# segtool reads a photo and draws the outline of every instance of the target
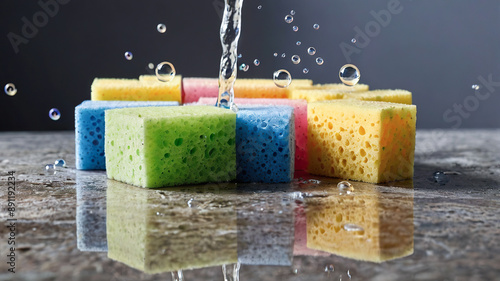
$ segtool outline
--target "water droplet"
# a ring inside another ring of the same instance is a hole
[[[448,183],[450,179],[449,178],[447,174],[446,176],[446,173],[441,171],[437,171],[433,173],[433,177],[436,183],[441,184],[439,185],[444,185]]]
[[[475,90],[479,90],[480,88],[480,86],[476,84],[474,84],[473,86],[472,84],[472,89]]]
[[[342,181],[337,184],[338,189],[342,191],[346,191],[353,192],[354,190],[354,189],[351,183],[350,183],[346,181]]]
[[[343,226],[344,230],[345,230],[349,232],[363,232],[359,234],[365,233],[364,232],[364,229],[360,226],[355,224],[346,224]]]
[[[315,23],[313,26],[314,29],[317,30],[320,28],[319,24]]]
[[[230,108],[233,112],[237,113],[239,110],[238,106],[234,103],[230,106]]]
[[[286,15],[285,17],[285,21],[286,23],[290,23],[293,22],[293,16],[291,15]]]
[[[290,13],[292,16],[295,15],[296,12],[293,10],[291,10]]]
[[[278,56],[278,53],[274,53],[273,56],[276,57]]]
[[[285,58],[286,56],[285,52],[284,54],[283,52],[281,55],[282,58]]]
[[[353,86],[357,84],[359,82],[360,78],[360,72],[358,68],[354,65],[350,64],[345,64],[347,65],[342,66],[339,72],[339,77],[342,82],[346,85],[349,86]]]
[[[307,50],[307,52],[309,55],[313,55],[316,54],[316,49],[313,47],[309,47]]]
[[[332,264],[325,266],[325,272],[334,272],[335,268],[334,270],[334,265]]]
[[[308,68],[304,68],[303,71],[304,74],[308,74],[309,73],[309,69]]]
[[[291,61],[295,64],[299,64],[301,62],[301,58],[297,55],[294,55],[291,57]]]
[[[124,53],[124,55],[127,60],[131,60],[133,59],[133,55],[132,53],[127,51],[127,52]]]
[[[12,96],[16,95],[17,91],[17,90],[14,84],[13,83],[9,83],[5,85],[4,90],[7,95]]]
[[[57,167],[66,167],[66,163],[64,159],[59,159],[57,160],[56,160],[54,165]]]
[[[149,63],[148,66],[148,68],[152,70],[153,68],[154,70],[154,64],[153,63]]]
[[[175,77],[176,73],[175,67],[169,62],[163,62],[159,64],[158,64],[155,70],[156,76],[158,80],[164,82],[168,82],[172,80]]]
[[[294,269],[293,270],[293,274],[298,274],[299,272],[300,271],[296,268]]]
[[[352,38],[351,41],[354,45],[357,41],[355,38]]]
[[[258,10],[262,9],[262,5],[260,5],[256,7],[258,8],[256,9],[260,9]]]
[[[287,87],[291,84],[292,80],[291,74],[286,70],[285,69],[282,69],[275,71],[273,75],[273,80],[276,86],[283,88]]]
[[[242,54],[238,54],[237,58],[239,59],[242,58]]]
[[[161,23],[157,25],[157,31],[161,33],[165,33],[167,29],[166,25],[162,23]]]
[[[324,61],[321,57],[317,57],[316,59],[316,63],[319,65],[321,65],[325,62]]]
[[[254,63],[255,66],[259,66],[260,65],[260,61],[257,59],[255,59],[253,63]]]
[[[296,44],[298,46],[302,45],[301,44],[301,41],[297,41]]]
[[[299,28],[297,27],[299,26],[293,26],[292,29],[294,32],[297,32]]]
[[[239,70],[244,71],[244,72],[248,71],[249,67],[249,65],[247,65],[243,63],[243,64],[240,65]]]
[[[53,164],[47,164],[45,167],[46,172],[56,174],[56,166]]]
[[[49,116],[52,120],[56,121],[60,119],[61,115],[58,109],[56,108],[51,108],[49,112]]]

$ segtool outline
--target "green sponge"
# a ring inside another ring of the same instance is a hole
[[[105,137],[105,149],[107,173],[108,178],[139,186],[150,188],[198,183],[228,181],[235,179],[236,175],[236,161],[235,138],[236,114],[232,111],[211,106],[185,106],[183,107],[155,107],[129,108],[106,110],[105,115],[106,128]]]

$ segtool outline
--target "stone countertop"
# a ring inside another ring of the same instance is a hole
[[[500,130],[461,130],[457,131],[421,130],[417,132],[414,181],[375,185],[353,182],[353,194],[343,194],[335,187],[339,180],[299,174],[293,183],[284,185],[232,184],[213,184],[165,189],[147,190],[107,180],[104,171],[77,171],[74,167],[74,132],[14,133],[0,133],[1,219],[6,226],[8,218],[16,218],[16,274],[9,273],[7,262],[9,228],[0,227],[0,280],[171,280],[171,271],[182,268],[185,280],[223,280],[221,265],[241,260],[240,280],[500,280]],[[361,213],[366,220],[381,220],[365,226],[358,240],[335,241],[337,249],[309,249],[305,242],[306,221],[320,217],[323,210],[334,210],[351,216],[350,220]],[[347,258],[344,250],[357,248],[348,243],[359,241],[361,246],[383,248],[372,243],[373,237],[388,237],[391,249],[413,250],[398,258],[379,263]],[[10,217],[7,208],[8,171],[16,171],[15,217]],[[47,172],[44,166],[62,157],[69,167]],[[443,185],[433,179],[434,171],[446,171],[449,182]],[[360,209],[353,202],[361,202],[367,207]]]

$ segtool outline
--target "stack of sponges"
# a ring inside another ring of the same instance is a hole
[[[105,169],[104,140],[105,131],[104,116],[105,110],[120,108],[155,106],[177,106],[179,102],[140,102],[118,101],[85,101],[75,108],[75,140],[76,162],[76,168],[86,170]]]
[[[106,130],[106,160],[109,177],[144,187],[156,187],[237,179],[244,182],[290,182],[295,169],[305,169],[314,174],[371,182],[380,182],[410,178],[413,174],[413,157],[415,141],[416,108],[412,104],[411,92],[403,90],[384,90],[368,91],[368,85],[359,84],[353,87],[337,84],[312,85],[312,81],[295,79],[288,88],[278,88],[271,79],[238,79],[234,86],[236,104],[289,105],[294,108],[278,107],[242,107],[237,115],[228,110],[211,107],[152,108],[108,110],[105,123],[112,127],[111,131]],[[92,88],[92,100],[167,100],[215,104],[218,93],[218,78],[182,78],[178,76],[168,83],[158,82],[154,76],[146,75],[136,79],[95,79]],[[94,149],[92,156],[82,156],[77,133],[77,168],[83,169],[104,168],[104,150]],[[83,143],[95,146],[102,142],[103,133],[86,124],[89,132],[84,134]],[[95,155],[100,156],[97,167],[82,162],[87,159],[96,162]],[[102,116],[87,123],[93,124],[103,120]],[[306,123],[305,103],[309,101]]]

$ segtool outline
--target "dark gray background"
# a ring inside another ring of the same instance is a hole
[[[47,130],[74,129],[74,107],[84,100],[90,98],[90,86],[94,77],[134,77],[148,73],[147,64],[170,60],[184,77],[217,77],[221,50],[219,36],[221,0],[143,1],[119,1],[73,0],[59,6],[59,10],[27,43],[19,45],[19,53],[15,54],[7,36],[10,31],[20,35],[24,16],[32,23],[34,14],[42,10],[37,1],[3,0],[0,5],[0,85],[13,82],[19,91],[15,97],[0,94],[1,130]],[[350,58],[361,70],[361,83],[369,84],[373,88],[404,88],[413,92],[418,111],[418,128],[451,128],[500,127],[500,86],[482,86],[479,93],[482,100],[477,99],[471,85],[480,83],[478,77],[500,81],[500,4],[497,0],[439,1],[400,1],[399,14],[393,14],[390,23],[370,38],[370,43]],[[356,35],[355,26],[363,29],[375,20],[372,13],[387,10],[388,0],[355,1],[311,0],[246,0],[243,9],[242,31],[239,46],[240,62],[252,65],[247,72],[238,72],[239,77],[258,77],[271,78],[274,71],[280,68],[288,69],[294,78],[309,78],[319,83],[339,82],[338,70],[347,60],[338,46],[343,42],[351,46],[362,46],[362,40],[355,44],[349,42]],[[58,107],[63,115],[59,121],[50,120],[47,113],[51,107]],[[292,9],[297,11],[292,24],[285,23],[283,19]],[[158,23],[165,23],[168,31],[162,35],[155,30]],[[303,59],[299,65],[292,65],[290,58],[295,53]],[[312,45],[318,50],[315,56],[307,56],[306,49]],[[130,61],[124,60],[124,51],[132,51],[135,57]],[[465,105],[463,114],[453,112],[455,105]],[[320,55],[326,62],[321,66],[316,65],[314,59]],[[274,52],[285,53],[286,58],[272,56]],[[256,68],[252,63],[257,57],[262,64]],[[314,23],[321,25],[319,31],[312,28]],[[291,31],[294,24],[300,28],[298,32]],[[307,75],[301,72],[306,66],[310,71]],[[303,43],[299,47],[294,44],[299,40]]]

